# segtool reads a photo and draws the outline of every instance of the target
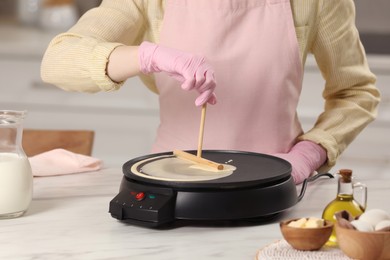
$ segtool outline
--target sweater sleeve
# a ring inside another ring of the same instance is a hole
[[[311,50],[314,55],[325,81],[323,96],[325,100],[324,111],[318,118],[313,128],[298,138],[302,140],[309,140],[321,145],[327,150],[327,163],[319,171],[325,171],[334,165],[338,157],[362,130],[376,117],[380,94],[375,86],[376,78],[369,70],[364,49],[360,41],[358,32],[355,26],[355,12],[353,0],[323,0],[321,12],[317,22],[318,29]]]
[[[51,41],[44,55],[41,66],[41,76],[44,81],[55,85],[63,89],[70,91],[90,92],[107,91],[119,89],[123,82],[117,83],[112,81],[106,74],[106,69],[109,56],[114,49],[121,45],[134,45],[140,43],[145,31],[143,8],[143,0],[104,0],[100,6],[90,10],[81,17],[75,26],[74,26],[67,32],[58,35]]]

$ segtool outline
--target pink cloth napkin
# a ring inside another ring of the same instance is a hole
[[[91,171],[95,171],[101,169],[104,163],[99,159],[94,158],[92,157],[74,153],[64,149],[55,149],[53,150],[36,155],[29,158],[33,174],[33,176],[49,176],[69,174]]]

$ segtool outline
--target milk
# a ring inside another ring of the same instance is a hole
[[[14,217],[22,215],[27,210],[32,199],[32,192],[33,180],[31,168],[27,157],[18,156],[17,154],[9,153],[0,153],[0,218],[9,217]]]

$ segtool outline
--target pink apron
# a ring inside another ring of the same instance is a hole
[[[204,55],[214,69],[217,82],[216,94],[218,101],[217,105],[208,105],[204,132],[203,149],[239,150],[265,153],[288,152],[295,142],[297,136],[303,132],[297,117],[296,111],[302,84],[303,73],[289,0],[167,0],[160,38],[160,44],[181,50]],[[190,150],[197,149],[201,110],[193,104],[198,92],[182,90],[178,82],[164,73],[158,73],[155,78],[160,95],[160,124],[152,152],[172,151],[174,149]]]

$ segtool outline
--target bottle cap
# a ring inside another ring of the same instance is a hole
[[[352,170],[350,169],[341,169],[340,168],[339,173],[341,177],[344,182],[351,182],[352,174]]]
[[[42,3],[43,6],[46,7],[57,6],[68,5],[72,5],[74,4],[74,0],[44,0]]]

